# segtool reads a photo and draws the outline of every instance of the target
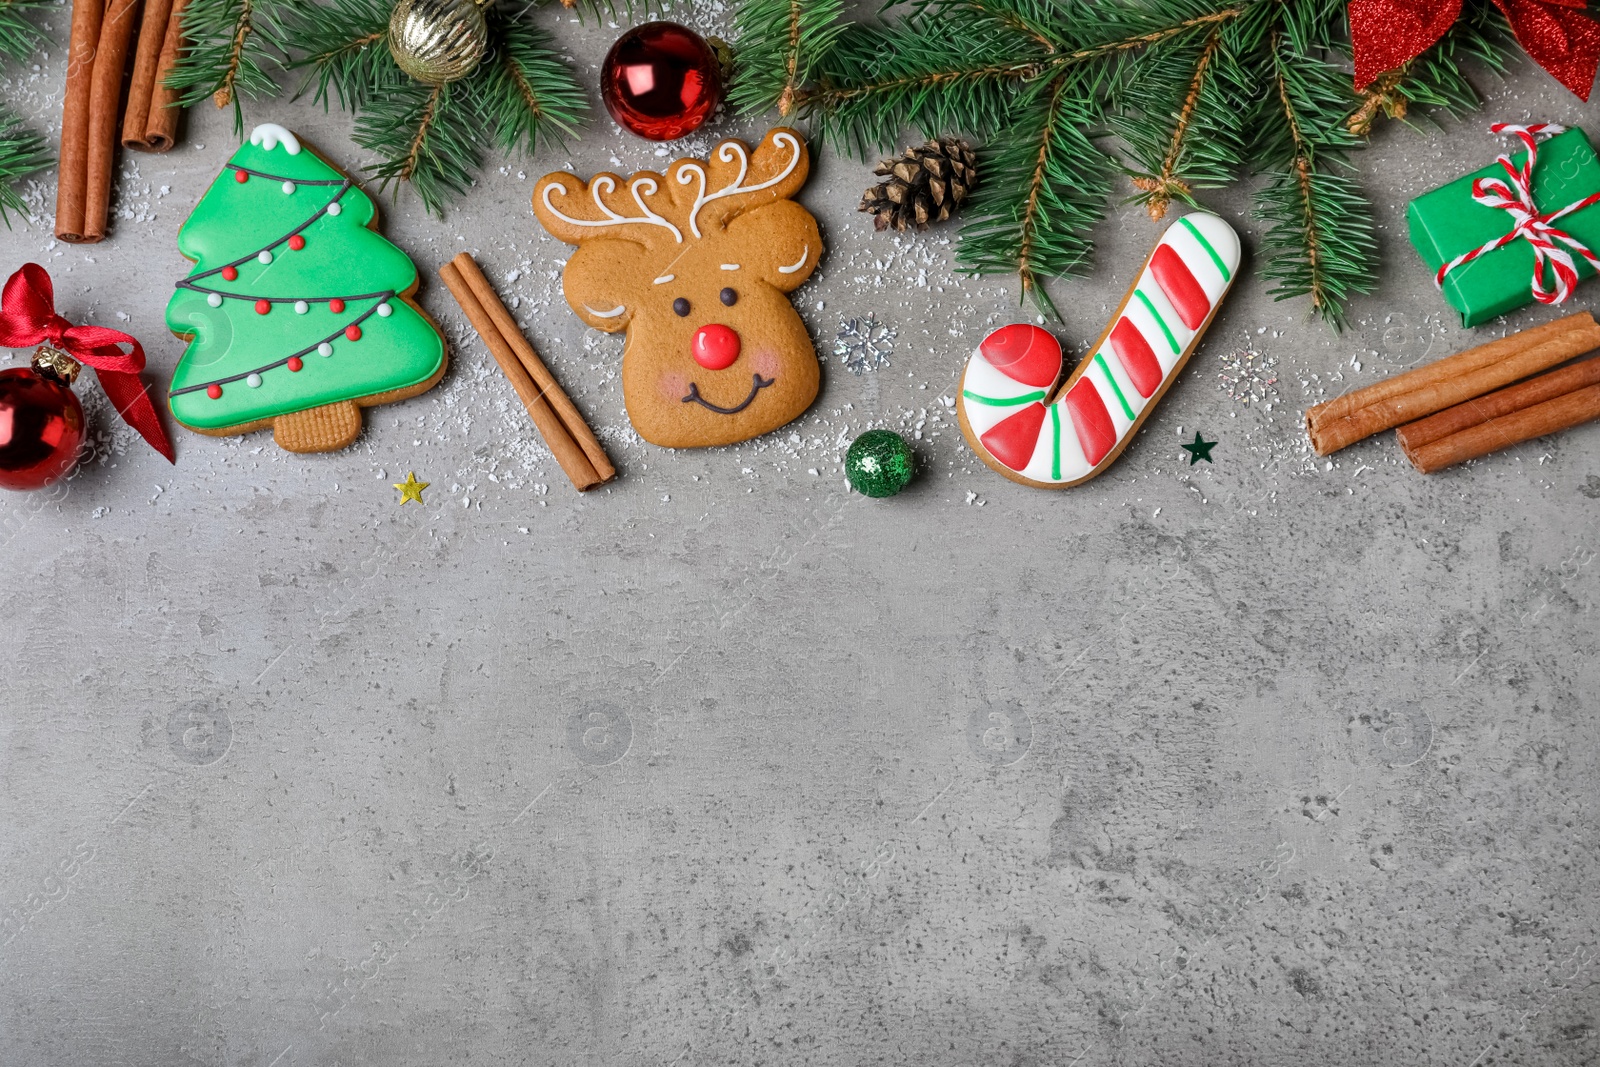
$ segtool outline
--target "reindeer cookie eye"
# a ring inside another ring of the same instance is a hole
[[[719,295],[722,305],[731,307],[737,303],[738,296],[735,290],[730,287],[726,287],[721,290]]]
[[[674,313],[681,317],[686,317],[690,314],[691,306],[689,301],[686,298],[680,297],[674,300],[672,306]]]

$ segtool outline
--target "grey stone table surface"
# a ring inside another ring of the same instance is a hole
[[[867,168],[823,149],[803,199],[821,219],[829,254],[796,299],[827,363],[821,399],[796,424],[741,447],[671,453],[630,432],[616,374],[622,341],[583,329],[559,296],[566,247],[542,234],[528,207],[533,180],[546,170],[654,167],[674,155],[595,122],[578,142],[492,164],[442,220],[405,192],[385,204],[384,231],[419,262],[422,303],[446,328],[455,364],[433,393],[370,413],[359,443],[337,455],[288,456],[264,434],[214,440],[177,429],[176,467],[150,453],[79,383],[94,418],[95,455],[56,491],[0,499],[8,642],[0,690],[0,1065],[89,1065],[1314,1064],[1588,1064],[1600,1061],[1595,598],[1600,594],[1600,425],[1569,432],[1430,478],[1413,472],[1388,434],[1323,461],[1308,453],[1299,413],[1312,402],[1552,315],[1539,308],[1469,333],[1453,322],[1404,236],[1405,201],[1493,158],[1490,118],[1600,123],[1537,70],[1486,87],[1487,110],[1443,131],[1385,126],[1358,164],[1378,207],[1384,279],[1339,336],[1243,280],[1181,381],[1125,456],[1097,482],[1063,493],[1032,491],[990,473],[962,442],[951,404],[963,361],[986,329],[1026,317],[1011,281],[956,276],[950,230],[885,237],[854,212]],[[182,350],[163,328],[181,221],[237,143],[226,114],[194,112],[176,151],[120,160],[111,239],[87,248],[52,241],[53,173],[28,187],[35,216],[0,234],[0,269],[36,259],[54,272],[64,312],[136,332],[161,384]],[[614,484],[577,496],[434,274],[458,250],[477,255],[619,464]],[[1051,284],[1074,352],[1098,334],[1158,229],[1126,206],[1102,226],[1092,274]],[[900,498],[874,502],[846,490],[842,448],[871,426],[912,437],[923,473]],[[365,165],[346,115],[286,99],[249,105],[246,123],[281,121],[347,167]],[[5,75],[4,93],[37,128],[58,132],[64,10],[48,57]],[[850,374],[831,351],[841,324],[869,313],[896,333],[887,367]],[[544,14],[588,86],[617,27]],[[1247,190],[1204,195],[1256,246]],[[762,127],[724,119],[686,142],[694,150]],[[1190,466],[1180,442],[1216,438],[1215,463]],[[423,506],[396,504],[407,471],[430,483]],[[728,11],[706,6],[680,16],[714,31]]]

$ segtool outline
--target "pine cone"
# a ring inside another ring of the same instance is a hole
[[[976,183],[976,155],[968,144],[956,138],[947,137],[929,141],[920,148],[908,148],[898,160],[885,160],[875,168],[874,174],[887,179],[864,192],[858,211],[875,213],[875,228],[881,232],[892,226],[900,232],[913,225],[918,231],[925,230],[931,222],[944,222],[963,204]]]

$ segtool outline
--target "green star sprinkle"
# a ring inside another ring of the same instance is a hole
[[[1190,453],[1190,466],[1201,460],[1212,462],[1211,449],[1218,443],[1214,441],[1205,441],[1197,430],[1193,443],[1183,444],[1182,448]]]

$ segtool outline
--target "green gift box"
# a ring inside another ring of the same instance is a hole
[[[1432,272],[1456,257],[1508,233],[1516,223],[1509,212],[1477,203],[1472,197],[1473,180],[1492,177],[1511,185],[1505,170],[1497,162],[1411,200],[1407,210],[1411,241]],[[1535,249],[1526,239],[1519,238],[1450,271],[1441,285],[1446,301],[1461,313],[1463,326],[1472,327],[1532,302]],[[1539,144],[1531,185],[1534,202],[1540,214],[1555,211],[1600,190],[1600,162],[1583,131],[1574,127]],[[1559,219],[1552,224],[1600,255],[1600,202]],[[1592,266],[1560,241],[1557,245],[1572,254],[1580,281],[1596,273]],[[1546,263],[1543,280],[1546,288],[1554,287],[1554,273]],[[1512,156],[1514,167],[1525,165],[1526,151]]]

